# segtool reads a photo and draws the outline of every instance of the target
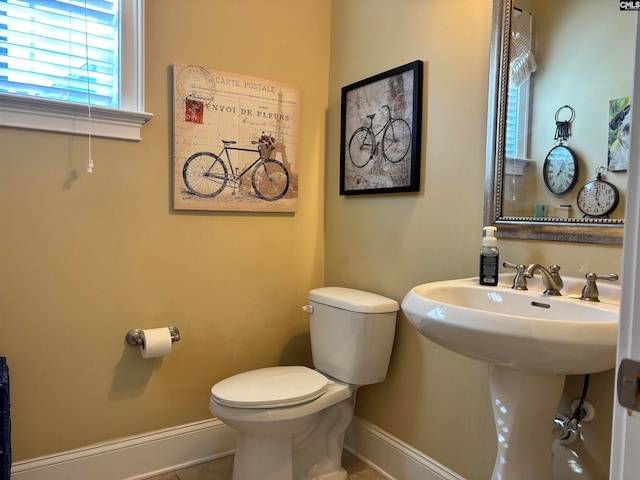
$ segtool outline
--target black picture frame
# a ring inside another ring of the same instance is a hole
[[[340,186],[340,195],[350,195],[407,192],[418,192],[420,188],[420,165],[423,76],[423,62],[418,60],[357,82],[342,88],[341,119]]]

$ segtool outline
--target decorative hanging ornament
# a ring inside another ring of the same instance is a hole
[[[571,123],[575,116],[575,112],[573,108],[569,105],[565,105],[557,110],[555,115],[556,127],[556,132],[554,138],[558,145],[563,145],[571,135]],[[569,112],[562,111],[566,109]],[[566,119],[562,119],[563,116]],[[566,117],[570,117],[567,119]]]

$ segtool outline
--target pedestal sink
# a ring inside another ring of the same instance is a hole
[[[600,302],[587,302],[579,299],[585,279],[564,277],[564,288],[560,297],[544,297],[542,284],[537,277],[529,281],[529,291],[511,289],[511,276],[501,275],[498,287],[479,286],[477,277],[424,284],[409,290],[402,303],[402,309],[413,326],[425,337],[457,353],[488,363],[491,396],[497,435],[498,450],[492,480],[552,480],[552,435],[554,420],[561,397],[566,375],[594,373],[615,367],[620,287],[616,284],[599,284]]]

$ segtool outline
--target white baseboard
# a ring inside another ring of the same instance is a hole
[[[89,446],[78,449],[15,463],[12,466],[11,480],[138,480],[230,455],[234,452],[236,435],[234,431],[216,419],[204,421]]]
[[[14,463],[12,467],[11,480],[140,480],[233,454],[236,436],[233,430],[216,419],[194,423],[93,445],[74,450]],[[388,480],[465,480],[432,459],[372,424],[356,417],[347,431],[345,438],[345,448]]]
[[[345,449],[347,450],[388,480],[465,480],[464,478],[407,444],[367,421],[355,416],[345,436]]]

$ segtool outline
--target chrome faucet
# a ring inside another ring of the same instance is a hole
[[[543,294],[549,296],[557,296],[561,295],[560,291],[563,287],[563,282],[559,274],[560,267],[557,265],[551,265],[548,270],[540,264],[531,264],[525,269],[524,276],[528,278],[533,278],[535,272],[539,272],[542,278],[545,290],[544,290]]]

